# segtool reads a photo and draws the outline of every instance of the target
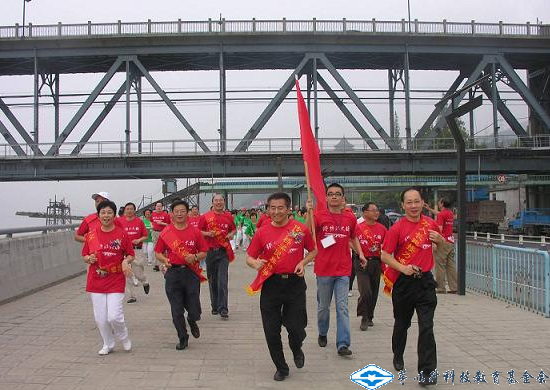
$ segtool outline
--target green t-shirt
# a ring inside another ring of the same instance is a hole
[[[141,218],[144,223],[147,230],[149,234],[147,239],[143,241],[145,242],[143,243],[153,242],[152,235],[152,229],[153,231],[152,223],[147,219],[143,217]]]
[[[256,223],[252,222],[251,219],[247,218],[245,218],[243,222],[243,226],[245,226],[245,234],[250,237],[253,237],[256,231]]]

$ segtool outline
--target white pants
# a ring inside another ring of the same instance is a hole
[[[114,348],[116,339],[121,341],[127,339],[128,335],[127,328],[125,322],[123,310],[123,305],[124,293],[89,293],[92,301],[94,313],[94,317],[102,338],[104,347]]]
[[[146,259],[147,263],[147,265],[152,265],[154,262],[156,258],[154,254],[154,246],[155,246],[154,242],[144,242],[143,245],[142,249]]]

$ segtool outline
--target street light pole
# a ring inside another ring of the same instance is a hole
[[[26,3],[32,1],[30,0],[23,0],[23,13],[22,28],[23,26],[22,37],[26,36],[25,35],[25,15]]]
[[[410,4],[410,0],[407,0],[408,10],[408,32],[411,33],[411,17]]]

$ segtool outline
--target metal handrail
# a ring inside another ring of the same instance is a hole
[[[81,156],[126,156],[126,141],[99,141],[86,143],[72,142],[65,142],[61,145],[53,143],[25,144],[20,145],[26,155],[19,157],[9,144],[0,144],[0,158],[27,158],[34,155],[33,148],[41,150],[44,154],[54,146],[57,151],[56,156],[60,157]],[[246,150],[239,152],[234,152],[235,148],[243,139],[228,139],[225,143],[227,151],[221,151],[221,143],[219,139],[209,139],[203,140],[212,153],[222,154],[265,153],[301,153],[301,144],[299,138],[292,137],[260,138],[249,141]],[[177,140],[141,140],[142,152],[138,153],[139,141],[130,141],[130,155],[180,155],[184,154],[195,155],[204,153],[195,140],[189,139]],[[550,135],[537,135],[532,137],[499,136],[496,144],[493,136],[478,137],[468,142],[467,150],[494,149],[519,149],[550,148]],[[318,142],[321,153],[367,152],[371,153],[391,151],[382,138],[371,139],[380,150],[372,150],[366,140],[362,138],[319,138]],[[435,139],[414,139],[409,142],[410,149],[393,151],[398,152],[450,151],[456,150],[454,140],[450,138],[439,138]],[[406,145],[406,137],[401,137],[394,142],[402,146]]]
[[[71,230],[77,228],[80,224],[66,224],[64,225],[50,225],[30,227],[16,228],[6,228],[0,229],[0,235],[6,235],[6,238],[12,238],[13,234],[21,233],[25,233],[40,232],[43,234],[47,234],[48,232],[62,230]]]
[[[545,38],[550,38],[550,26],[541,24],[516,24],[500,22],[496,23],[460,22],[449,22],[445,20],[438,22],[416,20],[408,22],[403,19],[396,21],[372,20],[318,20],[314,18],[310,20],[255,20],[227,20],[223,18],[219,20],[210,19],[203,21],[170,21],[154,22],[150,20],[146,22],[123,22],[119,20],[115,23],[96,23],[64,24],[34,25],[30,23],[22,27],[18,22],[13,26],[0,26],[0,39],[20,39],[69,38],[117,36],[133,36],[213,34],[285,34],[302,33],[325,34],[396,34],[462,36],[487,36]]]

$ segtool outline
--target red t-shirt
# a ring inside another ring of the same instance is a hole
[[[139,218],[135,216],[133,220],[129,221],[124,216],[119,219],[120,224],[125,231],[129,238],[132,243],[133,240],[140,239],[145,236],[148,237],[148,232],[143,221]],[[135,245],[136,248],[142,248],[142,243],[137,244],[139,245]]]
[[[198,216],[190,216],[188,217],[188,221],[189,225],[190,225],[196,228],[199,228],[200,215]]]
[[[448,243],[454,243],[453,228],[454,219],[454,215],[452,211],[448,209],[443,209],[437,214],[436,221],[438,226],[442,226],[441,234],[445,238]]]
[[[315,212],[315,225],[318,253],[315,259],[314,273],[318,276],[350,276],[352,265],[350,247],[349,248],[350,239],[355,237],[356,219],[352,213],[347,212],[343,212],[339,214],[334,214],[326,210]],[[335,238],[335,243],[325,248],[321,242],[322,240],[331,235]]]
[[[265,223],[271,220],[270,216],[266,213],[262,213],[258,221],[257,222],[256,227],[257,229],[261,227]]]
[[[311,234],[304,224],[294,220],[290,220],[285,226],[279,227],[274,226],[270,223],[266,223],[253,237],[251,242],[247,250],[248,255],[257,258],[259,257],[267,261],[276,249],[277,242],[280,242],[296,225],[300,226],[303,233],[295,237],[287,252],[279,261],[275,267],[273,272],[276,274],[286,274],[293,273],[296,266],[304,257],[304,249],[312,251],[315,245]]]
[[[205,252],[208,250],[208,246],[201,232],[196,228],[188,224],[188,225],[185,229],[179,230],[173,225],[170,225],[166,228],[174,231],[177,237],[181,242],[187,251],[191,254],[195,254],[201,252]],[[184,262],[176,256],[170,248],[168,243],[164,241],[162,236],[160,236],[155,246],[155,252],[165,254],[168,258],[171,264],[184,264]]]
[[[158,222],[163,222],[169,225],[171,222],[169,215],[166,211],[163,211],[159,213],[155,211],[154,210],[151,214],[151,218],[150,219],[152,223],[153,229],[156,231],[161,231],[166,227],[163,225],[158,224]]]
[[[92,213],[85,218],[80,225],[76,233],[81,236],[83,236],[87,233],[93,230],[100,229],[101,227],[101,222],[99,218],[97,213]],[[116,226],[121,227],[120,220],[119,222],[119,217],[115,217],[114,222]]]
[[[100,267],[104,269],[114,265],[120,265],[126,255],[134,256],[135,254],[132,243],[123,229],[116,225],[114,230],[105,233],[101,228],[95,229],[100,244],[101,258],[96,262],[90,265],[88,269],[86,291],[96,293],[125,293],[126,278],[123,272],[109,273],[102,277],[95,271]],[[82,255],[86,256],[91,254],[86,241],[82,250]]]
[[[387,230],[383,225],[377,222],[373,225],[369,225],[365,222],[356,225],[355,235],[358,239],[360,243],[362,251],[365,257],[380,257],[382,243],[384,240]],[[362,232],[365,231],[369,232],[373,240],[369,242],[366,237]]]
[[[208,224],[207,219],[214,215],[215,221],[217,225],[221,231],[224,237],[230,232],[236,230],[236,225],[235,225],[233,217],[230,212],[226,211],[220,214],[210,211],[200,216],[199,225],[199,229],[202,231],[210,231]],[[213,237],[205,237],[209,248],[218,248],[222,245]]]
[[[394,224],[388,231],[383,242],[382,248],[385,252],[396,255],[399,250],[408,240],[411,234],[416,230],[417,226],[420,222],[411,222],[405,217]],[[426,233],[426,240],[420,245],[422,246],[409,264],[420,266],[423,272],[431,271],[434,265],[432,249],[432,244]],[[439,232],[439,228],[436,222],[432,219],[422,215],[420,219],[426,219],[429,224],[429,229]]]

